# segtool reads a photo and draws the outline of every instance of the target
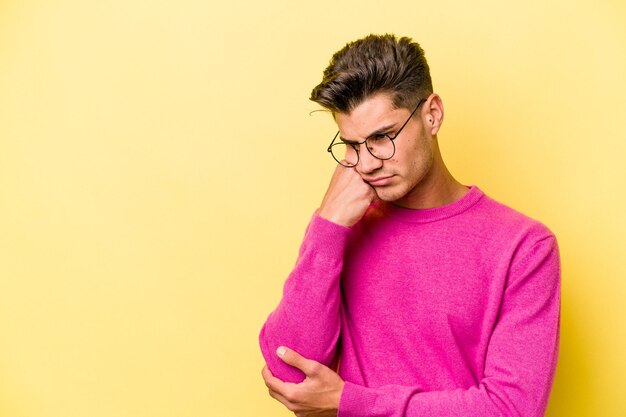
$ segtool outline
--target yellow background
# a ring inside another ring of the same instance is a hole
[[[202,0],[156,1],[5,0],[0,2],[0,417],[290,416],[268,396],[259,374],[263,363],[257,344],[258,330],[280,298],[283,280],[293,264],[306,222],[320,201],[334,164],[324,149],[336,129],[327,113],[308,114],[317,107],[307,99],[334,50],[365,34],[391,32],[411,36],[422,44],[429,60],[436,90],[443,98],[447,117],[438,139],[452,173],[464,184],[477,184],[491,196],[546,223],[559,237],[563,266],[562,332],[560,360],[548,416],[625,416],[624,379],[626,372],[625,292],[626,178],[626,7],[621,0],[551,1],[312,1],[218,2]]]

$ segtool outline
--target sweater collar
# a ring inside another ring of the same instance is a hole
[[[442,206],[425,209],[410,209],[397,206],[392,203],[386,202],[382,203],[381,207],[384,213],[390,217],[402,221],[414,223],[425,223],[445,219],[461,213],[467,210],[479,201],[483,197],[484,193],[475,185],[467,186],[469,190],[463,197],[449,204]]]

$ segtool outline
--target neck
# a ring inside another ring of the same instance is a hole
[[[428,173],[417,186],[402,198],[392,203],[403,208],[416,209],[427,209],[446,205],[458,200],[467,193],[469,189],[456,180],[451,174],[444,163],[435,138],[435,145],[433,151],[433,160],[431,168]]]

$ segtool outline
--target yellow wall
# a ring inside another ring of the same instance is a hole
[[[142,1],[3,0],[0,4],[0,417],[289,416],[269,397],[259,375],[263,362],[256,343],[259,327],[280,298],[283,280],[293,264],[306,222],[321,198],[334,163],[324,150],[335,129],[328,114],[307,115],[315,107],[307,98],[332,53],[345,43],[371,32],[393,32],[414,37],[426,49],[437,90],[443,98],[448,114],[439,140],[452,173],[465,184],[478,184],[486,193],[545,222],[559,237],[563,264],[562,348],[549,416],[626,416],[623,379],[626,372],[625,292],[626,130],[626,7],[620,0],[550,1],[313,1],[217,2],[204,0]]]

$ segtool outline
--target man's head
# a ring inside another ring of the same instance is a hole
[[[373,187],[380,199],[407,207],[418,207],[430,204],[425,198],[434,194],[446,194],[445,188],[455,181],[449,174],[441,157],[436,136],[443,122],[444,112],[441,98],[433,92],[428,66],[422,49],[418,44],[405,37],[397,39],[394,35],[370,35],[362,39],[348,44],[333,56],[321,83],[313,89],[311,99],[331,111],[339,129],[328,149],[340,164],[353,167],[363,181]]]
[[[310,99],[335,113],[349,113],[366,99],[380,93],[388,95],[396,108],[412,109],[421,98],[428,97],[433,91],[428,65],[421,47],[407,37],[397,38],[393,35],[370,35],[349,44],[334,54],[328,67],[325,69],[322,82],[312,90]]]

